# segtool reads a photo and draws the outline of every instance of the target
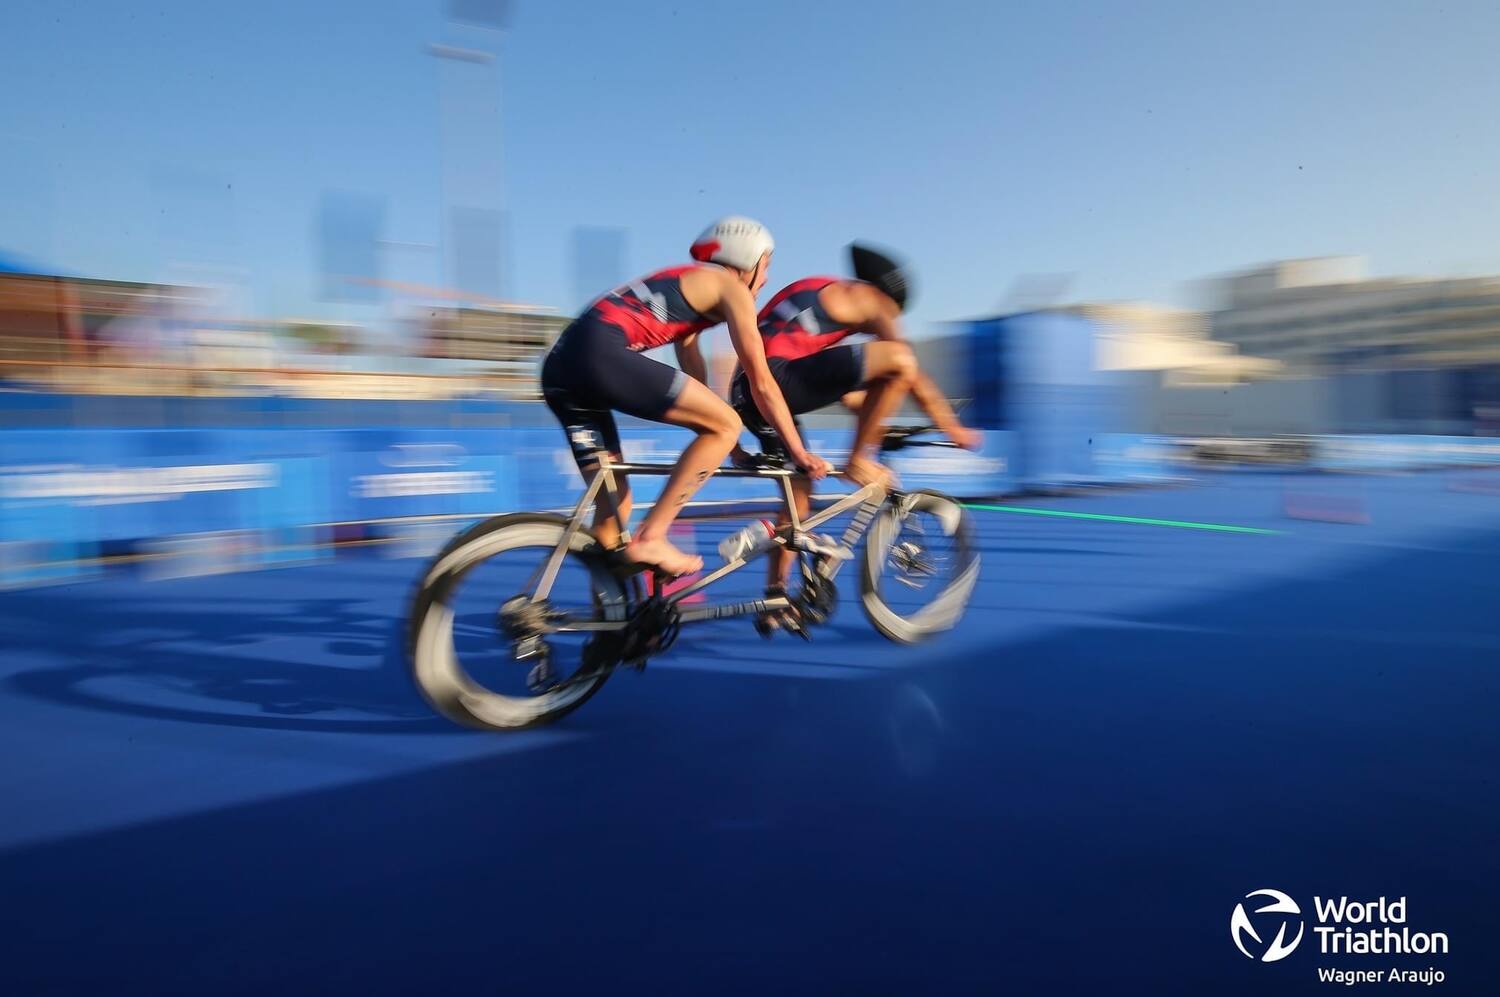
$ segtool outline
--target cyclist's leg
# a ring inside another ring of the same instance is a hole
[[[627,556],[637,561],[658,566],[669,574],[685,574],[702,568],[702,558],[683,553],[667,540],[669,527],[685,504],[728,455],[742,428],[740,418],[728,404],[704,385],[678,371],[679,379],[669,408],[651,418],[693,430],[698,435],[682,453],[656,502],[627,547]]]
[[[776,461],[787,462],[788,458],[778,435],[756,406],[749,388],[747,375],[738,366],[728,394],[730,405],[741,418],[744,429],[749,431],[757,440],[761,449],[761,454]],[[767,358],[767,364],[773,378],[781,385],[781,373],[788,362],[782,358]],[[752,456],[740,447],[738,439],[730,457],[734,463],[741,464]],[[795,417],[797,411],[791,408],[792,402],[787,400],[789,409]]]
[[[789,579],[791,569],[794,559],[790,552],[778,545],[769,549],[767,553],[767,584],[768,590],[785,587]],[[792,476],[790,483],[799,523],[804,521],[811,515],[811,497],[813,493],[813,484],[810,478],[801,474]],[[788,512],[784,507],[778,514],[777,524],[780,528],[791,522]]]
[[[581,406],[566,392],[554,388],[544,391],[545,402],[562,425],[572,453],[587,488],[600,470],[600,454],[607,454],[612,461],[618,462],[623,460],[617,426],[609,409]],[[594,502],[593,533],[597,541],[607,549],[618,546],[623,525],[628,522],[631,506],[631,494],[627,476],[618,473],[614,476],[616,500],[613,506],[603,489]]]
[[[743,373],[733,383],[730,394],[731,402],[744,425],[758,440],[763,455],[785,465],[787,458],[782,441],[752,400]],[[767,594],[780,594],[784,587],[791,563],[783,548],[776,546],[767,551]],[[811,480],[800,474],[791,479],[793,499],[797,504],[799,519],[807,517],[810,506]],[[781,360],[771,363],[771,370],[795,419],[798,410],[793,408],[781,375],[785,365]],[[777,513],[777,526],[781,527],[790,522],[790,513],[784,502]],[[803,429],[799,421],[797,428],[800,437]]]
[[[886,473],[874,459],[875,448],[882,435],[888,417],[895,411],[915,380],[918,368],[914,353],[905,342],[879,341],[864,345],[864,361],[865,397],[858,415],[855,438],[846,470],[851,480],[862,485],[882,477]]]
[[[751,397],[742,374],[734,383],[731,393],[731,400],[744,425],[759,441],[762,454],[783,465],[787,463],[785,449],[779,436],[760,412]],[[786,595],[786,585],[793,560],[781,546],[774,546],[767,551],[767,579],[765,591],[768,597]],[[810,514],[811,480],[804,475],[797,474],[790,479],[793,500],[797,505],[799,520]],[[778,610],[758,614],[758,624],[765,635],[784,626],[782,616],[792,610]],[[785,361],[775,360],[769,365],[795,418],[797,411],[780,376],[785,365]],[[790,512],[784,503],[778,510],[777,523],[778,528],[790,523]],[[797,427],[799,436],[804,435],[799,421]]]
[[[619,546],[622,533],[629,521],[632,505],[629,479],[625,474],[617,473],[613,476],[615,488],[612,502],[606,486],[602,488],[595,502],[593,532],[596,539],[605,549],[613,549]],[[613,463],[622,462],[624,458],[613,414],[605,411],[599,421],[603,438],[603,448]],[[599,472],[599,464],[596,458],[588,467],[580,467],[586,487],[592,484],[593,479]]]
[[[568,444],[587,488],[599,471],[599,458],[602,452],[618,463],[623,457],[618,430],[611,408],[607,381],[601,381],[599,359],[614,353],[625,353],[622,333],[592,324],[573,324],[562,333],[542,365],[541,384],[545,402],[563,427]],[[622,474],[614,475],[616,500],[613,504],[603,491],[595,500],[593,530],[595,538],[606,548],[617,547],[631,508],[629,480]]]
[[[730,406],[699,382],[680,371],[627,348],[623,332],[607,324],[593,323],[566,331],[543,368],[544,390],[556,383],[572,384],[575,408],[581,396],[592,409],[605,409],[692,429],[697,434],[669,476],[661,496],[624,551],[631,560],[677,575],[701,569],[702,559],[682,553],[667,540],[668,529],[685,502],[722,461],[738,435],[740,423]],[[606,513],[601,515],[600,526],[611,536]],[[619,443],[616,435],[610,449],[618,453]]]
[[[622,474],[617,474],[614,479],[616,486],[616,499],[612,507],[607,494],[602,492],[595,504],[593,527],[594,536],[603,547],[610,549],[619,546],[621,533],[629,518],[632,507],[631,494],[628,478]],[[611,460],[618,462],[624,458],[617,452],[611,452]],[[585,474],[585,483],[591,485],[593,474]]]
[[[774,364],[771,370],[794,417],[833,404],[862,383],[864,376],[863,346],[852,344],[832,347],[808,356]],[[788,551],[778,546],[768,552],[768,590],[785,587],[794,558]],[[770,452],[775,440],[775,434],[750,402],[739,409],[747,424],[762,440],[763,448]],[[812,481],[798,474],[790,481],[799,521],[808,518],[811,509]],[[783,508],[777,525],[789,523],[789,512]]]

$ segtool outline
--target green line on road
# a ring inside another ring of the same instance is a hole
[[[1265,535],[1280,535],[1283,531],[1270,529],[1186,521],[1181,521],[1025,507],[965,503],[966,507],[972,509],[1092,520],[1130,524],[1160,526],[1223,532]]]

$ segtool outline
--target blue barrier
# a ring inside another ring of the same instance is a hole
[[[1314,464],[1324,470],[1403,470],[1427,467],[1468,466],[1500,463],[1500,439],[1481,437],[1407,436],[1384,435],[1321,436],[1316,440]]]
[[[305,561],[325,551],[326,531],[331,515],[331,498],[327,484],[330,477],[330,460],[320,456],[294,456],[277,459],[277,482],[274,491],[242,493],[246,496],[246,507],[243,512],[247,527],[263,539],[256,552],[258,561],[268,564]]]
[[[1095,436],[1092,441],[1094,468],[1097,478],[1108,483],[1149,483],[1179,480],[1183,475],[1179,462],[1178,447],[1173,437],[1145,434],[1108,433]]]
[[[515,510],[568,508],[583,486],[558,427],[532,424],[516,428],[383,425],[377,428],[13,429],[0,434],[0,582],[21,583],[70,577],[68,565],[87,560],[103,546],[189,535],[254,534],[260,561],[274,563],[317,544],[321,526],[434,516],[475,517]],[[1020,433],[990,431],[980,453],[914,447],[892,455],[892,465],[907,488],[934,488],[967,498],[1011,494],[1024,487]],[[1448,437],[1352,436],[1318,438],[1313,466],[1327,470],[1381,470],[1500,463],[1500,439]],[[1161,481],[1175,477],[1173,440],[1140,434],[1100,434],[1091,440],[1092,479],[1120,483]],[[634,461],[671,464],[693,437],[686,430],[628,419],[620,421],[625,457]],[[711,479],[697,497],[702,503],[775,500],[781,492],[762,479]],[[849,429],[812,429],[807,433],[811,449],[840,464],[850,443]],[[631,484],[638,508],[658,497],[665,478],[637,475]],[[818,484],[822,496],[849,491],[848,484],[835,480]]]
[[[516,458],[502,450],[506,441],[496,430],[384,429],[330,432],[329,514],[337,522],[358,522],[416,516],[474,514],[512,511],[521,508]]]
[[[555,426],[438,428],[387,425],[376,428],[276,429],[12,429],[0,434],[0,583],[23,584],[72,577],[103,547],[184,536],[238,535],[255,563],[278,563],[317,548],[329,524],[384,522],[434,516],[466,518],[517,510],[570,508],[583,487],[562,434]],[[1023,487],[1019,433],[990,431],[980,452],[915,447],[893,454],[891,462],[906,488],[934,488],[969,499],[1014,493]],[[1319,438],[1314,466],[1329,470],[1371,470],[1500,463],[1500,440],[1477,438],[1361,436]],[[1173,440],[1140,434],[1102,434],[1092,439],[1093,479],[1108,482],[1153,482],[1176,477]],[[685,430],[633,420],[620,421],[626,459],[671,464],[693,437]],[[775,500],[781,494],[773,482],[717,477],[697,497],[702,503]],[[850,442],[850,430],[813,428],[807,435],[811,449],[841,464]],[[637,475],[631,483],[637,508],[657,499],[665,478]],[[820,495],[846,493],[849,485],[835,479],[818,485]]]
[[[891,454],[890,466],[897,473],[903,487],[909,489],[927,488],[949,493],[961,498],[981,498],[996,497],[1017,492],[1020,486],[1015,467],[1016,433],[1001,431],[983,432],[983,444],[977,454],[953,448],[913,447]]]
[[[74,429],[10,430],[0,435],[0,545],[0,577],[19,583],[66,573],[62,565],[90,558],[102,544],[121,545],[187,536],[251,535],[237,540],[236,562],[276,563],[315,546],[329,524],[377,522],[428,516],[474,517],[516,510],[570,507],[583,485],[558,428],[384,428],[361,429]],[[1013,433],[986,433],[984,450],[977,455],[951,449],[914,449],[895,455],[893,465],[907,487],[932,487],[975,498],[1014,490]],[[671,464],[693,437],[689,431],[626,419],[621,426],[626,459]],[[781,493],[774,483],[754,479],[712,479],[697,496],[704,503],[778,499]],[[807,441],[815,451],[841,464],[850,441],[848,430],[812,430]],[[638,507],[657,499],[666,478],[636,475],[631,484]],[[819,484],[820,495],[846,493],[847,483],[833,479]]]
[[[238,557],[237,563],[280,560],[291,550],[315,547],[314,525],[327,522],[329,479],[327,458],[307,452],[317,441],[287,439],[287,434],[186,430],[13,430],[0,435],[0,542],[6,545],[0,581],[21,584],[64,577],[79,570],[106,544],[116,546],[185,535],[250,533],[258,538],[238,545],[253,553]]]
[[[91,559],[97,550],[88,516],[66,504],[39,498],[26,498],[7,495],[0,498],[0,587],[41,584],[51,582],[77,580],[92,572]]]

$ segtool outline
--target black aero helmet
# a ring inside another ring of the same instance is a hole
[[[862,243],[853,243],[848,247],[854,275],[857,279],[873,284],[894,300],[901,310],[905,310],[912,283],[908,270],[889,256]]]

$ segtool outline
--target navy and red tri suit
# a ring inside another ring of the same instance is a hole
[[[833,284],[843,282],[841,278],[822,276],[795,281],[775,294],[757,317],[769,368],[794,416],[830,405],[846,394],[861,387],[865,380],[862,344],[841,344],[845,338],[858,332],[858,328],[836,322],[821,304],[821,291]],[[780,446],[779,439],[757,408],[749,390],[747,377],[740,371],[733,382],[730,399],[746,426],[757,436],[768,453]]]
[[[665,345],[685,336],[699,332],[719,323],[721,319],[700,314],[686,301],[681,288],[681,277],[686,273],[704,268],[705,264],[690,264],[660,270],[622,286],[595,300],[577,322],[597,321],[617,327],[625,333],[628,348],[634,351],[644,351]]]
[[[838,277],[807,277],[788,285],[773,296],[758,316],[758,326],[763,339],[766,356],[797,360],[830,348],[857,331],[854,327],[838,324],[825,310],[820,299],[821,291],[832,284],[843,282]]]
[[[680,280],[684,274],[713,264],[691,264],[662,269],[623,285],[597,299],[561,333],[542,365],[541,384],[545,401],[562,424],[579,465],[592,462],[592,452],[601,448],[619,454],[620,441],[613,410],[656,421],[672,407],[688,379],[686,373],[641,354],[718,324],[722,319],[696,311],[683,296]]]

